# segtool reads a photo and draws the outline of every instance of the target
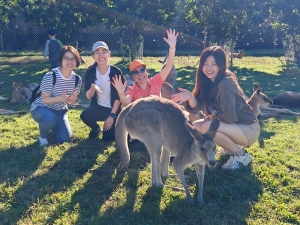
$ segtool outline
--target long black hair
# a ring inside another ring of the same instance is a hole
[[[200,56],[200,60],[198,68],[196,74],[196,81],[194,89],[192,93],[198,99],[203,102],[207,104],[214,104],[215,99],[218,92],[218,86],[221,81],[224,77],[231,77],[235,81],[237,81],[235,74],[228,70],[227,60],[225,52],[223,48],[219,46],[212,46],[205,49]],[[209,56],[213,56],[219,70],[213,83],[203,72],[203,68],[204,64]]]

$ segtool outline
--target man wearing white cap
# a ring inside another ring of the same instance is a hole
[[[125,79],[120,69],[116,67],[109,64],[109,60],[111,53],[108,46],[104,41],[98,41],[93,44],[92,51],[92,56],[95,62],[94,64],[90,66],[86,71],[85,76],[85,86],[86,96],[91,102],[90,106],[82,112],[80,117],[85,124],[91,128],[89,136],[90,139],[96,139],[102,130],[103,132],[103,140],[110,141],[114,140],[115,124],[116,119],[121,109],[121,106],[118,93],[114,86],[111,83],[112,78],[116,75],[120,75],[123,83],[124,83]],[[100,121],[104,121],[103,129],[101,129],[97,122]]]

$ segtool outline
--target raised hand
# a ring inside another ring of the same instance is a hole
[[[169,44],[170,48],[171,49],[175,49],[177,40],[177,37],[179,33],[176,33],[175,29],[171,30],[173,29],[170,29],[166,31],[167,33],[168,38],[163,37],[163,40],[167,42]]]
[[[116,89],[118,93],[124,93],[126,89],[127,85],[127,81],[125,79],[124,85],[122,82],[121,75],[117,76],[119,75],[114,75],[116,76],[112,78],[113,82],[112,80],[112,84]]]
[[[171,100],[180,104],[188,100],[193,97],[192,93],[189,91],[185,89],[179,87],[178,90],[181,92],[176,94],[175,94],[171,96]]]

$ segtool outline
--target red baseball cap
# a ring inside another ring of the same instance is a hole
[[[130,63],[129,67],[130,71],[131,74],[138,66],[142,66],[146,67],[147,66],[142,60],[138,59],[134,60]]]

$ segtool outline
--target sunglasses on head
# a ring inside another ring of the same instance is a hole
[[[136,76],[140,74],[140,73],[144,73],[146,70],[146,68],[144,67],[139,70],[136,70],[132,72],[132,75]]]

